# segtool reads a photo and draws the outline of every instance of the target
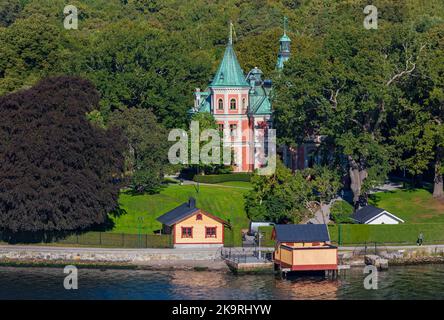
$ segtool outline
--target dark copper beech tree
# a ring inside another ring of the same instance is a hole
[[[97,107],[99,102],[99,93],[89,81],[74,77],[56,77],[43,80],[32,88],[0,97],[0,232],[11,234],[35,233],[46,234],[84,229],[92,225],[103,223],[109,212],[117,207],[119,190],[118,182],[123,168],[123,156],[124,144],[123,137],[117,129],[104,129],[96,126],[87,120],[86,113]]]

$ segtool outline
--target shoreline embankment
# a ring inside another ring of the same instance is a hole
[[[62,247],[23,245],[0,245],[0,266],[23,267],[64,267],[68,265],[75,265],[81,268],[118,269],[150,270],[157,271],[183,270],[190,271],[229,271],[228,267],[222,259],[220,253],[220,249],[209,248],[201,249],[192,248],[186,249],[128,249],[106,248]],[[432,245],[428,246],[392,246],[376,253],[389,261],[389,266],[396,266],[426,264],[444,264],[444,245]],[[364,254],[359,248],[341,247],[339,250],[340,264],[348,264],[352,267],[360,267],[364,265]]]
[[[141,249],[107,248],[63,247],[40,246],[28,245],[0,245],[0,266],[27,267],[63,267],[67,265],[75,265],[82,268],[92,268],[150,270],[157,271],[165,270],[214,271],[229,271],[228,267],[221,258],[220,251],[214,248],[202,249]]]

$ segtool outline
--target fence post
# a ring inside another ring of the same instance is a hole
[[[148,248],[148,236],[149,235],[145,234],[145,248]]]
[[[338,245],[341,246],[342,244],[342,226],[340,223],[338,226]]]
[[[121,237],[122,242],[121,246],[124,247],[124,233],[120,234],[122,235],[122,239]]]
[[[99,244],[102,245],[102,232],[99,232]]]

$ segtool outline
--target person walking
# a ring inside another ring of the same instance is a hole
[[[419,246],[421,246],[423,243],[424,237],[422,232],[421,231],[418,237],[417,244]]]

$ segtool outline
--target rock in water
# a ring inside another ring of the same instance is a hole
[[[384,259],[376,255],[367,255],[364,257],[364,261],[366,265],[373,265],[379,270],[387,270],[388,268],[388,260],[386,259]]]

